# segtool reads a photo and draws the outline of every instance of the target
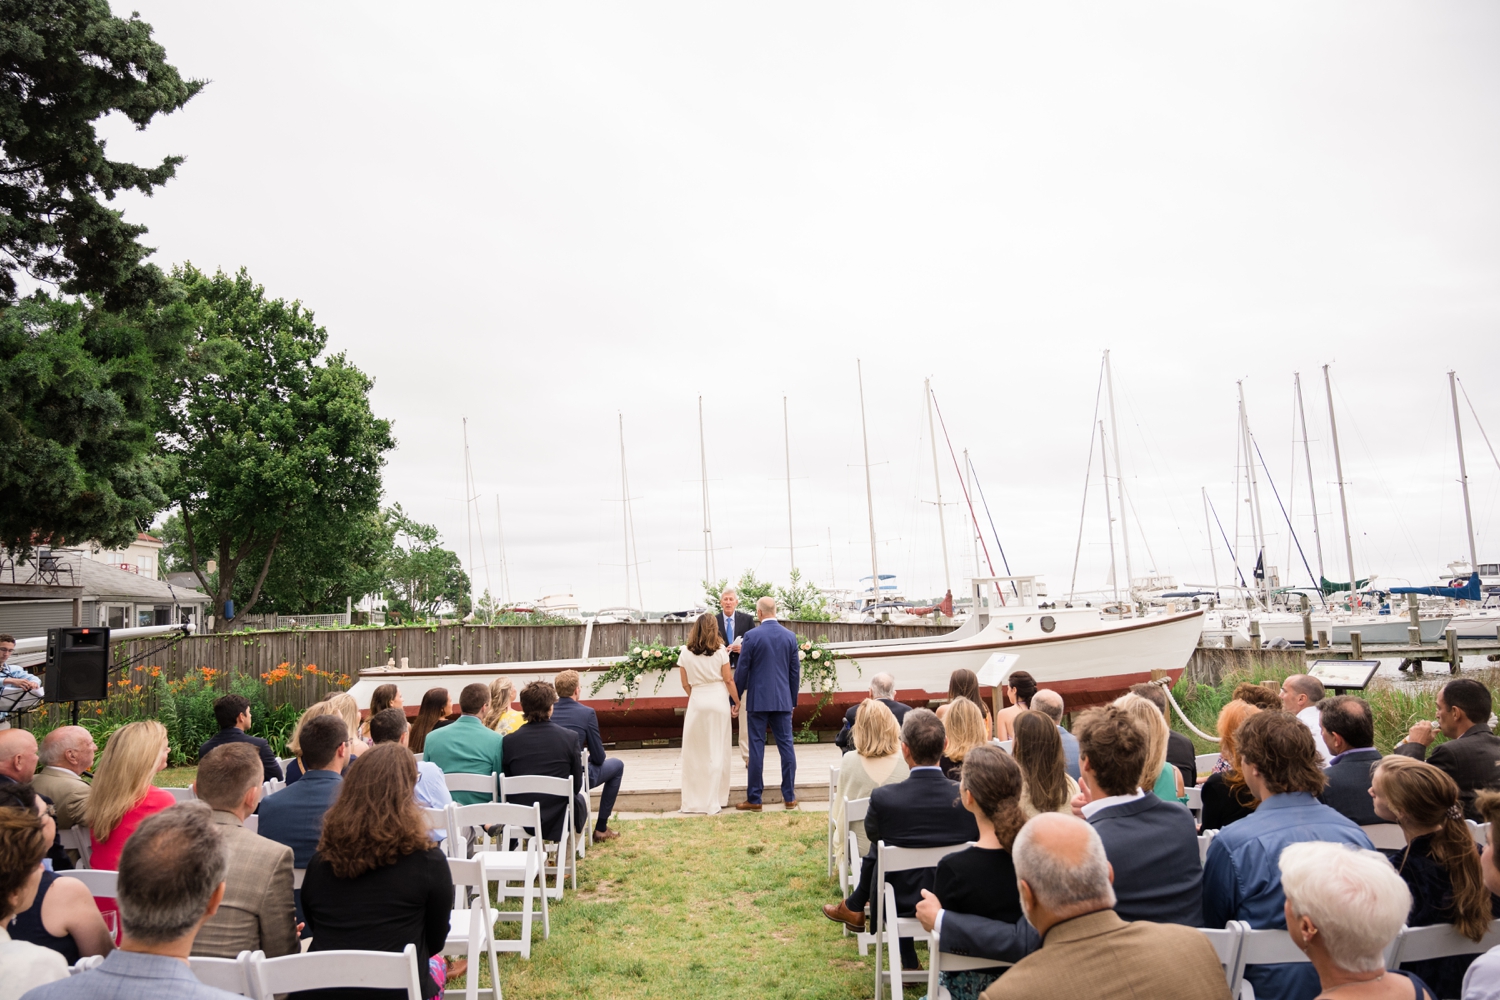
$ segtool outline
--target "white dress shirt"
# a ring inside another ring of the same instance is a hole
[[[1318,766],[1327,767],[1332,755],[1323,737],[1321,729],[1321,711],[1317,705],[1310,705],[1299,712],[1296,717],[1311,731],[1320,758]]]
[[[1086,821],[1101,810],[1114,806],[1132,802],[1145,796],[1145,792],[1139,788],[1132,794],[1110,796],[1089,802],[1080,808]]]

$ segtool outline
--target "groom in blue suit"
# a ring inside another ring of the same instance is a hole
[[[735,806],[741,810],[760,811],[762,806],[765,736],[768,726],[774,735],[781,760],[781,792],[786,809],[796,809],[795,786],[796,759],[792,736],[792,714],[800,685],[800,666],[796,635],[776,621],[775,599],[766,595],[757,601],[756,609],[759,625],[744,634],[733,678],[742,697],[749,696],[752,709],[748,717],[749,752],[747,800]]]

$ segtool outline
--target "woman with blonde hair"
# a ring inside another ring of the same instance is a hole
[[[1462,935],[1478,943],[1490,931],[1496,901],[1484,884],[1479,854],[1462,814],[1457,783],[1447,773],[1430,764],[1399,755],[1382,758],[1372,773],[1371,795],[1377,817],[1400,825],[1408,844],[1404,849],[1384,851],[1412,893],[1412,904],[1405,923],[1412,927],[1449,923]],[[1404,963],[1401,967],[1420,976],[1441,997],[1459,996],[1465,972],[1480,950],[1474,954]]]
[[[347,691],[333,691],[325,695],[323,700],[332,706],[332,713],[342,718],[351,737],[351,761],[371,745],[359,736],[361,728],[360,712],[356,700]]]
[[[739,714],[740,703],[727,648],[719,631],[716,616],[706,612],[696,619],[677,661],[681,686],[688,696],[683,729],[681,762],[682,786],[680,810],[685,813],[716,814],[729,803],[732,719]]]
[[[1140,787],[1149,790],[1166,801],[1187,802],[1181,772],[1166,761],[1170,728],[1160,710],[1150,701],[1136,694],[1127,694],[1115,700],[1114,705],[1122,710],[1146,732],[1148,752]]]
[[[483,721],[485,726],[502,735],[508,735],[525,723],[524,715],[512,707],[516,695],[514,681],[508,676],[503,675],[493,680],[490,685],[490,706],[486,711]]]
[[[949,710],[944,716],[943,723],[946,739],[944,753],[940,761],[943,773],[951,780],[958,780],[962,763],[967,753],[975,747],[984,745],[990,741],[983,717],[978,706],[967,698],[958,698],[948,706]]]
[[[867,698],[858,707],[851,734],[854,750],[845,753],[841,761],[833,807],[837,823],[837,845],[847,845],[848,827],[844,820],[843,802],[869,797],[874,788],[903,781],[909,776],[909,767],[900,752],[900,727],[890,709],[878,700]],[[860,857],[868,853],[870,844],[860,821],[853,826]]]
[[[285,767],[287,785],[297,782],[304,775],[305,771],[301,764],[302,752],[300,744],[300,734],[307,722],[313,718],[328,715],[336,716],[348,723],[341,706],[330,698],[325,698],[306,709],[299,718],[287,743],[287,750],[295,759]],[[368,746],[361,739],[350,739],[350,761],[367,750]],[[347,729],[351,734],[357,731],[353,729]]]
[[[936,711],[939,720],[945,720],[947,713],[960,697],[967,699],[981,709],[987,739],[994,735],[994,727],[991,722],[991,709],[981,695],[977,676],[973,671],[966,668],[958,668],[951,673],[948,693],[949,699],[947,703],[939,706]]]
[[[115,870],[125,842],[145,817],[176,804],[173,794],[152,785],[153,777],[166,767],[170,750],[167,731],[159,721],[146,720],[126,724],[110,736],[96,766],[94,779],[83,814],[91,834],[90,866],[97,869]]]
[[[1014,739],[1011,751],[1023,774],[1023,785],[1019,800],[1020,809],[1026,819],[1045,812],[1071,813],[1072,798],[1079,793],[1078,783],[1067,774],[1064,750],[1056,725],[1043,713],[1026,709],[1013,718]]]
[[[1215,770],[1204,783],[1201,790],[1202,811],[1201,830],[1217,830],[1251,814],[1259,803],[1244,781],[1237,754],[1237,731],[1246,720],[1262,711],[1258,706],[1236,699],[1227,703],[1219,712],[1216,727],[1219,738],[1220,758],[1229,764],[1225,770]]]

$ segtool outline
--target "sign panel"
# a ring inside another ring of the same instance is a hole
[[[1380,660],[1343,660],[1321,659],[1313,662],[1307,671],[1308,675],[1317,678],[1328,688],[1356,689],[1363,690],[1380,666]]]
[[[1020,654],[998,652],[991,655],[977,674],[979,685],[993,687],[1004,683],[1020,658]]]

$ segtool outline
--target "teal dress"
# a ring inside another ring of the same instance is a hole
[[[1152,789],[1153,794],[1165,801],[1173,801],[1185,804],[1187,800],[1186,796],[1178,796],[1176,790],[1176,776],[1178,772],[1175,766],[1170,763],[1165,763]]]

